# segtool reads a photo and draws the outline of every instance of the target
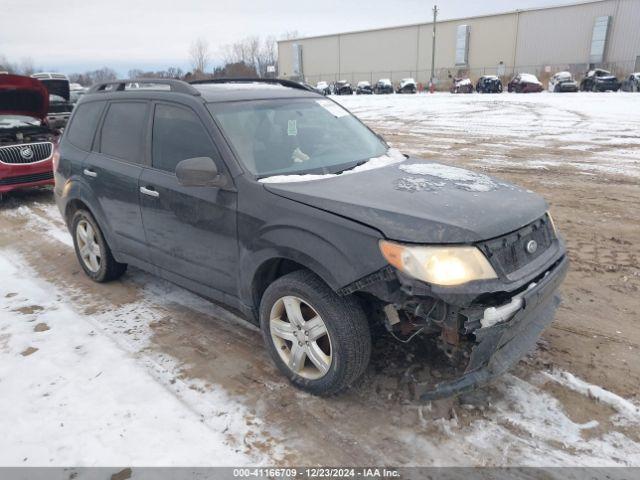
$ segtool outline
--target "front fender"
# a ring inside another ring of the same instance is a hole
[[[257,273],[265,263],[275,259],[281,259],[290,260],[302,265],[315,273],[335,291],[342,286],[344,275],[335,274],[340,271],[337,266],[347,270],[350,263],[349,258],[338,247],[319,235],[312,231],[289,226],[274,226],[261,233],[259,241],[252,245],[258,249],[249,248],[241,250],[240,264],[243,280],[240,287],[242,299],[251,299],[253,280]]]

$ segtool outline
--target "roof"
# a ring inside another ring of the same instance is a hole
[[[199,91],[206,102],[232,101],[253,100],[262,100],[278,98],[292,98],[309,97],[314,98],[320,96],[319,94],[311,91],[289,87],[277,84],[253,83],[224,83],[196,84],[192,85]]]
[[[321,96],[309,86],[285,79],[246,79],[240,78],[203,80],[189,83],[175,79],[148,79],[129,80],[127,79],[105,82],[93,84],[87,93],[91,95],[97,94],[114,96],[126,94],[130,98],[136,98],[141,99],[173,94],[180,94],[200,98],[206,102],[253,100],[284,98],[316,97]]]
[[[32,78],[43,79],[49,79],[68,80],[67,76],[63,74],[58,73],[44,72],[38,72],[40,73],[35,73],[31,75]]]
[[[535,7],[523,9],[518,9],[465,17],[459,17],[439,19],[436,23],[453,22],[462,22],[468,20],[520,13],[524,12],[548,10],[559,8],[579,6],[581,5],[604,2],[609,0],[585,0],[575,3],[551,5],[542,7]],[[278,40],[277,44],[312,39],[336,36],[371,32],[401,28],[409,28],[411,27],[433,25],[431,21],[405,24],[349,31],[307,36]]]

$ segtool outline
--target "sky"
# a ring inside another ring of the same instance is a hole
[[[219,63],[223,46],[250,35],[273,35],[279,38],[287,32],[297,31],[301,36],[317,35],[430,21],[433,4],[438,3],[440,19],[454,18],[552,5],[576,3],[576,0],[434,0],[430,2],[422,0],[324,0],[320,1],[296,0],[111,0],[107,1],[83,0],[2,0],[0,8],[0,55],[18,63],[24,58],[31,58],[36,66],[46,71],[60,71],[64,73],[82,72],[108,66],[123,74],[133,68],[160,70],[173,66],[190,69],[188,52],[191,42],[200,37],[208,42],[215,63]]]

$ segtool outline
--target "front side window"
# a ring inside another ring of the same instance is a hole
[[[97,125],[106,102],[102,101],[79,104],[72,121],[68,128],[67,139],[75,146],[88,152],[91,148]]]
[[[246,168],[259,178],[275,175],[314,173],[336,173],[370,159],[385,154],[388,148],[386,144],[342,107],[327,99],[304,98],[300,99],[282,99],[216,103],[210,104],[209,108]]]
[[[160,104],[155,107],[152,147],[152,167],[173,173],[178,163],[183,160],[198,157],[208,157],[217,160],[217,152],[202,123],[193,111],[170,105]]]
[[[101,153],[133,163],[144,163],[143,158],[147,113],[147,103],[141,102],[115,102],[110,105],[104,120],[101,133]]]

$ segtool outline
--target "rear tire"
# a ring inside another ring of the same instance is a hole
[[[312,394],[324,396],[336,394],[348,387],[362,375],[368,366],[371,350],[371,337],[368,322],[362,309],[354,297],[340,297],[312,272],[299,270],[279,278],[266,289],[260,304],[260,321],[263,337],[270,355],[279,369],[295,386]]]
[[[120,263],[115,260],[107,243],[97,223],[91,214],[86,210],[80,209],[75,212],[72,218],[71,227],[76,255],[80,264],[87,276],[96,282],[101,283],[117,279],[123,275],[127,268],[127,264]]]

